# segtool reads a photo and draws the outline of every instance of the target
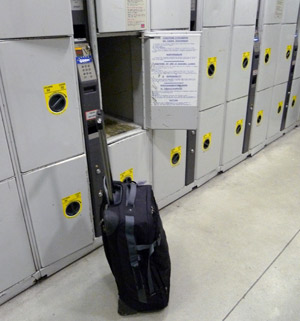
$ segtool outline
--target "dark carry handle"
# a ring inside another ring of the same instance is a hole
[[[137,186],[135,182],[131,182],[131,183],[127,185],[126,196],[126,206],[133,207],[135,202],[137,191]]]

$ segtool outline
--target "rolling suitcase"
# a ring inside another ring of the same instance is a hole
[[[140,185],[133,182],[113,182],[112,180],[105,133],[104,129],[102,112],[98,112],[96,119],[105,169],[105,184],[107,203],[102,216],[102,234],[105,253],[112,272],[115,278],[118,289],[119,301],[118,311],[120,315],[127,315],[139,312],[146,312],[159,310],[165,308],[168,304],[169,299],[171,264],[166,236],[152,190],[151,185]]]

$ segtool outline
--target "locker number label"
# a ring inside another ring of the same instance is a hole
[[[208,57],[207,66],[207,75],[209,78],[213,78],[216,72],[217,64],[217,57],[210,57],[209,59]]]
[[[268,48],[266,49],[265,50],[264,63],[267,64],[270,62],[271,54],[271,48]]]
[[[286,51],[286,57],[287,61],[291,56],[292,50],[292,45],[288,45]]]
[[[242,133],[243,125],[243,119],[239,120],[236,122],[236,127],[235,131],[236,135],[240,135]]]
[[[134,171],[133,168],[131,168],[129,169],[124,172],[120,174],[120,181],[123,182],[127,179],[131,179],[132,182],[134,179],[134,174],[133,176]]]
[[[66,83],[59,83],[61,84],[56,84],[45,86],[44,87],[44,92],[46,103],[47,108],[50,113],[55,115],[59,115],[65,112],[68,106],[68,98],[66,86]]]
[[[256,123],[258,127],[262,122],[263,118],[263,110],[262,110],[258,112],[257,115],[257,122]]]
[[[212,134],[210,133],[208,133],[204,135],[203,137],[203,141],[202,148],[204,152],[205,150],[205,152],[209,150],[211,146],[211,144]]]
[[[293,96],[292,102],[291,105],[292,108],[295,107],[297,99],[297,96]]]
[[[180,146],[173,148],[170,153],[170,162],[172,167],[178,166],[180,164],[182,152],[182,147]]]
[[[250,62],[250,52],[244,52],[242,56],[242,69],[246,70],[249,66]]]
[[[280,101],[278,104],[277,114],[278,113],[279,115],[282,111],[283,107],[283,101]]]
[[[77,217],[81,212],[82,210],[82,199],[81,192],[74,194],[66,197],[62,199],[62,205],[64,216],[69,219]]]

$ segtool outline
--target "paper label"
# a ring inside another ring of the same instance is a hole
[[[250,52],[244,52],[242,56],[242,69],[246,70],[249,66],[250,62]]]
[[[85,117],[87,121],[95,119],[97,115],[97,111],[99,110],[95,109],[97,110],[93,110],[86,112],[85,113]]]
[[[275,12],[275,17],[279,19],[281,19],[283,14],[284,4],[284,0],[277,0]]]
[[[180,146],[173,148],[170,153],[170,162],[172,167],[178,166],[180,164],[182,151],[182,147]]]
[[[44,87],[43,86],[46,103],[47,108],[50,113],[55,115],[59,115],[65,112],[68,106],[68,98],[67,94],[66,83],[59,83],[61,84],[56,84],[45,86]]]
[[[134,171],[133,168],[130,169],[120,174],[120,180],[122,183],[125,179],[129,178],[133,181],[134,180],[133,171]]]
[[[147,13],[147,1],[145,0],[127,0],[126,5],[126,18],[127,30],[142,30],[146,29]]]
[[[202,147],[203,151],[207,151],[209,150],[211,145],[212,133],[208,133],[204,135],[203,138],[203,142]]]
[[[71,5],[72,11],[79,11],[84,10],[83,0],[71,0]]]
[[[200,36],[176,35],[158,37],[151,40],[151,106],[197,106],[198,100],[199,63],[200,43]]]
[[[69,196],[62,199],[62,205],[64,216],[67,218],[74,218],[78,216],[82,210],[82,199],[80,191],[79,193],[74,194]]]

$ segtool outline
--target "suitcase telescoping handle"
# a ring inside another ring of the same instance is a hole
[[[108,152],[106,135],[105,131],[104,122],[104,118],[103,111],[99,110],[97,112],[96,120],[98,135],[99,135],[100,149],[102,156],[103,166],[105,177],[105,183],[107,191],[108,202],[113,205],[113,183],[110,164],[109,156]]]

